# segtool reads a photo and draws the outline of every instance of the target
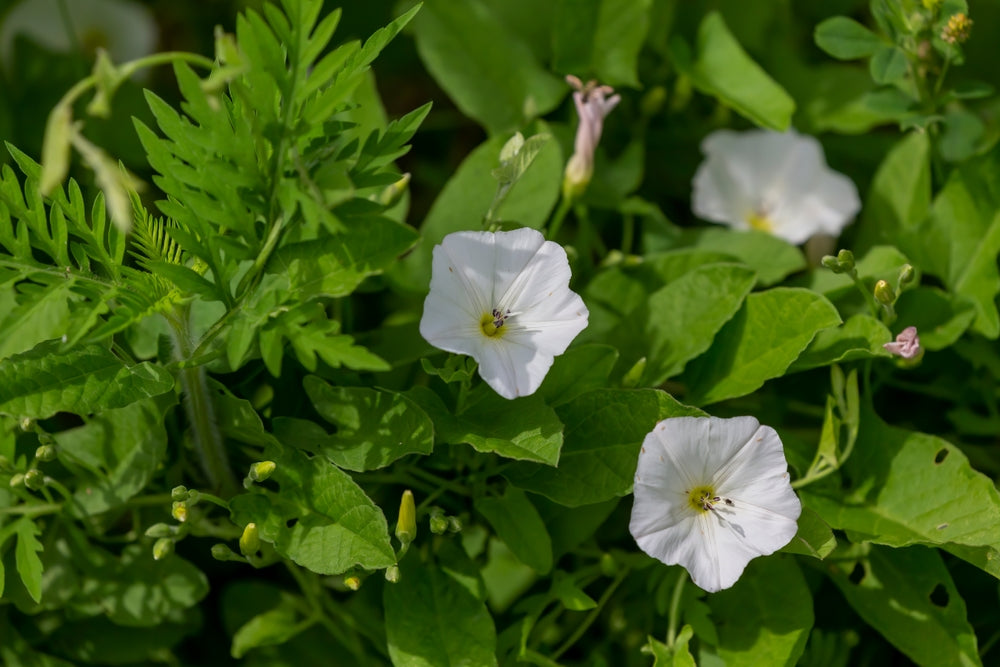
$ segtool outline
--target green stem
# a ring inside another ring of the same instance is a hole
[[[621,247],[621,251],[626,255],[630,254],[634,241],[634,231],[635,225],[634,216],[630,214],[624,215],[623,224],[623,229]]]
[[[667,636],[666,637],[668,647],[673,648],[676,641],[677,631],[679,623],[679,614],[680,602],[682,598],[682,593],[688,577],[687,571],[682,569],[674,588],[671,599],[669,611]]]
[[[178,373],[185,399],[184,404],[192,432],[192,441],[211,489],[227,497],[235,494],[239,487],[230,467],[223,439],[217,425],[215,408],[207,383],[207,374],[202,366],[181,368]],[[189,330],[189,308],[182,305],[166,317],[173,335],[176,355],[179,360],[189,359],[194,349]]]
[[[852,269],[848,274],[854,285],[862,295],[863,299],[867,304],[875,319],[880,319],[880,310],[879,303],[875,300],[874,295],[865,286],[863,282],[858,275],[856,270]]]
[[[63,503],[40,503],[36,504],[23,504],[10,507],[0,508],[0,516],[7,515],[17,515],[30,517],[56,513],[60,512],[63,507]]]
[[[597,618],[608,601],[630,571],[629,567],[623,567],[612,582],[604,592],[598,601],[597,606],[592,609],[584,620],[555,652],[552,656],[552,660],[558,660],[560,656],[570,648],[582,637]]]
[[[546,235],[549,240],[555,240],[564,220],[572,205],[572,200],[564,194],[561,198],[557,209],[550,224]]]

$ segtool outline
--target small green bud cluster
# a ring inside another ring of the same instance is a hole
[[[841,249],[836,256],[828,255],[824,256],[821,261],[822,265],[836,274],[853,274],[855,271],[855,261],[852,251],[845,249]]]
[[[433,507],[430,511],[429,523],[430,525],[430,531],[434,534],[441,535],[447,532],[457,533],[462,531],[463,525],[461,519],[455,516],[447,516],[441,508]]]

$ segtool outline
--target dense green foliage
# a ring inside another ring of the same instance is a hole
[[[0,658],[5,664],[340,665],[717,665],[992,664],[1000,637],[1000,347],[1000,148],[993,37],[1000,36],[1000,9],[959,0],[684,2],[676,0],[432,0],[344,8],[343,15],[318,0],[237,3],[232,15],[200,15],[203,3],[152,3],[157,17],[204,30],[202,38],[162,36],[164,42],[210,53],[211,22],[219,20],[214,57],[171,51],[123,64],[81,53],[56,54],[25,38],[14,43],[0,105],[0,432]],[[753,560],[734,587],[711,595],[639,550],[627,529],[637,457],[644,437],[662,418],[751,415],[779,432],[802,509],[796,537],[777,554]],[[479,379],[473,360],[435,350],[418,333],[434,248],[449,232],[532,226],[567,248],[575,289],[589,308],[589,324],[531,395],[507,401]],[[863,211],[838,240],[815,238],[800,248],[767,233],[709,226],[690,213],[690,191],[702,137],[715,129],[757,127],[813,134],[861,192]],[[565,74],[597,79],[623,96],[606,122],[593,178],[580,198],[567,197],[562,181],[577,124]],[[918,327],[924,355],[912,361],[882,348],[908,326]],[[975,20],[971,38],[946,39],[959,12]]]

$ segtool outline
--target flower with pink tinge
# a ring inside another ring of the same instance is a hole
[[[912,359],[918,356],[922,351],[916,326],[909,326],[898,334],[894,342],[884,343],[883,347],[892,354],[897,355],[905,359]]]
[[[603,120],[620,101],[620,96],[616,94],[611,86],[599,85],[593,80],[583,84],[580,79],[572,75],[567,75],[566,80],[575,90],[573,97],[579,118],[579,123],[574,144],[574,152],[566,166],[563,187],[565,193],[571,197],[580,195],[592,179],[594,165],[594,155],[603,130]]]
[[[789,543],[796,534],[801,505],[790,484],[782,443],[776,431],[745,415],[729,419],[710,417],[676,417],[660,421],[644,439],[639,455],[634,485],[634,501],[629,528],[640,549],[668,565],[680,564],[689,572],[694,583],[709,593],[730,587],[736,582],[751,559],[772,553]]]

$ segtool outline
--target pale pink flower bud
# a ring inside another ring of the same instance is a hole
[[[575,90],[573,97],[580,121],[578,126],[574,144],[574,152],[567,164],[564,177],[564,192],[569,196],[576,196],[582,193],[590,181],[593,173],[594,155],[603,130],[603,120],[620,101],[620,96],[616,94],[611,86],[599,85],[593,80],[583,84],[580,79],[572,75],[567,75],[566,80]]]
[[[912,359],[918,356],[922,351],[916,326],[910,326],[898,334],[894,342],[890,342],[883,345],[886,350],[905,359]]]

